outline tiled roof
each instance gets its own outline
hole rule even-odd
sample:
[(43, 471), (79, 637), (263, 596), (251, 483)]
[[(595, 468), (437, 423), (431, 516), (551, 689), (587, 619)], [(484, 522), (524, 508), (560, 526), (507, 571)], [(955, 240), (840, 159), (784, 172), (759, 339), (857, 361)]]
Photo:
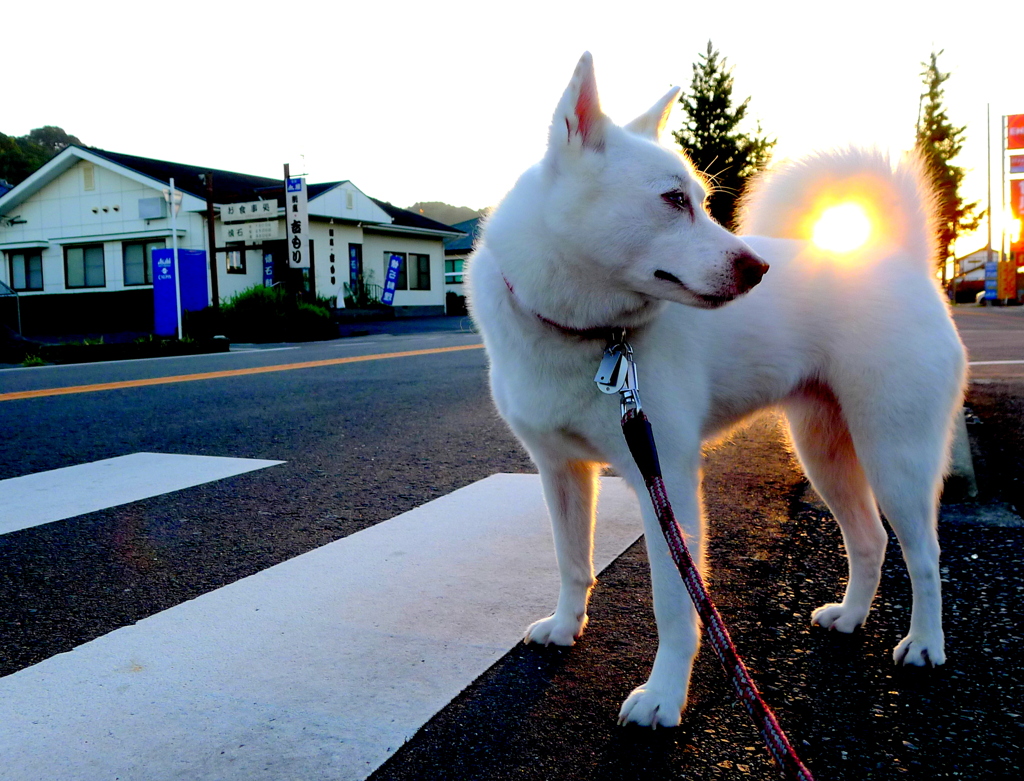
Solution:
[[(283, 179), (258, 176), (113, 152), (96, 148), (72, 145), (85, 151), (160, 182), (168, 182), (173, 176), (176, 188), (205, 201), (206, 195), (206, 186), (202, 177), (208, 172), (212, 172), (214, 181), (213, 200), (215, 204), (222, 204), (274, 198), (283, 203), (285, 199)], [(452, 233), (457, 229), (386, 202), (371, 198), (374, 203), (389, 215), (397, 226)], [(308, 195), (311, 200), (348, 180), (331, 182), (307, 184)]]
[[(283, 195), (283, 180), (239, 173), (118, 153), (100, 149), (80, 147), (91, 153), (117, 164), (162, 182), (167, 182), (172, 176), (175, 180), (175, 187), (202, 199), (206, 198), (206, 186), (200, 177), (210, 171), (214, 174), (214, 203), (227, 203), (254, 200), (260, 197), (274, 197), (272, 190), (276, 188)], [(310, 196), (314, 195), (310, 186)]]
[(457, 223), (452, 227), (465, 233), (465, 236), (451, 239), (446, 239), (444, 243), (446, 252), (464, 251), (468, 252), (472, 250), (478, 237), (482, 222), (482, 218), (478, 217), (470, 220)]

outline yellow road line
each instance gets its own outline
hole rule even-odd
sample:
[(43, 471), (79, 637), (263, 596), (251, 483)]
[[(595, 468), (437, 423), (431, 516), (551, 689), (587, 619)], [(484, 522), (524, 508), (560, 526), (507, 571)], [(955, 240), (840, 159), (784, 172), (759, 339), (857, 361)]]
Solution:
[(467, 345), (358, 356), (230, 370), (94, 384), (23, 391), (0, 394), (0, 402), (16, 400), (129, 388), (232, 377), (289, 370), (330, 366), (385, 359), (426, 355), (482, 348), (482, 344)]

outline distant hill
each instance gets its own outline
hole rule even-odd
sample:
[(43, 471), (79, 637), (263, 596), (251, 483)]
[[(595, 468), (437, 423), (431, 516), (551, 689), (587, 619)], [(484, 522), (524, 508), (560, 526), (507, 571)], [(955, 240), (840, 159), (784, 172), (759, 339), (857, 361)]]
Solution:
[(463, 206), (454, 206), (441, 202), (418, 202), (406, 208), (410, 211), (420, 214), (430, 219), (449, 225), (472, 219), (484, 213), (485, 209), (474, 209)]
[(26, 136), (13, 137), (0, 132), (0, 179), (5, 180), (11, 185), (16, 185), (25, 179), (70, 144), (82, 144), (78, 138), (55, 126), (45, 126), (31, 130)]

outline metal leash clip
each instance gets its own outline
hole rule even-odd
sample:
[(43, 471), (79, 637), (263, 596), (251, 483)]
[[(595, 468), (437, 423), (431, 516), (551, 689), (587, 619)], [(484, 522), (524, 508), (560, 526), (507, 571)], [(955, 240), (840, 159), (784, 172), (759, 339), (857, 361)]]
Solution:
[(606, 394), (621, 394), (621, 411), (624, 416), (629, 409), (639, 411), (641, 407), (638, 390), (637, 373), (632, 348), (625, 339), (624, 328), (608, 346), (605, 351), (594, 380), (600, 391)]

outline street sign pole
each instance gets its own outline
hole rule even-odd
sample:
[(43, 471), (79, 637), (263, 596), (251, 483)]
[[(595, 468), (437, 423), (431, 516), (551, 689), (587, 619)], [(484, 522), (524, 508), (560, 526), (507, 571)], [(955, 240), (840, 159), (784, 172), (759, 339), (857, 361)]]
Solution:
[(177, 337), (180, 342), (182, 338), (181, 303), (180, 280), (180, 272), (178, 260), (178, 255), (176, 221), (176, 217), (178, 209), (178, 205), (173, 176), (169, 181), (170, 187), (169, 197), (171, 213), (172, 247), (174, 272), (175, 276), (176, 317), (177, 323)]
[(214, 196), (213, 183), (213, 172), (208, 170), (205, 176), (207, 211), (207, 226), (209, 250), (210, 255), (208, 259), (209, 265), (211, 289), (211, 304), (214, 310), (219, 310), (219, 288), (216, 245), (216, 236), (214, 208), (213, 201)]

